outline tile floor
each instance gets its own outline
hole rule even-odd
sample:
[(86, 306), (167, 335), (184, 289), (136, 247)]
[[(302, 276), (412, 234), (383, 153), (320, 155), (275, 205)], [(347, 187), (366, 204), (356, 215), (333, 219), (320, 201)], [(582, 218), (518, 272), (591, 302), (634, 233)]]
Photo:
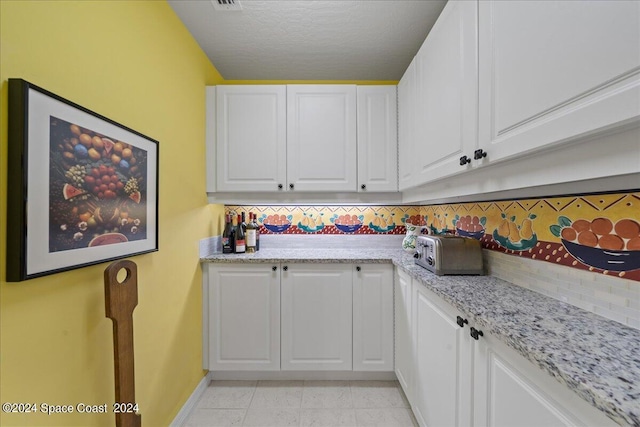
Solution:
[(184, 427), (237, 426), (281, 426), (322, 427), (355, 426), (413, 427), (417, 425), (406, 399), (397, 381), (214, 381), (210, 384), (186, 422)]

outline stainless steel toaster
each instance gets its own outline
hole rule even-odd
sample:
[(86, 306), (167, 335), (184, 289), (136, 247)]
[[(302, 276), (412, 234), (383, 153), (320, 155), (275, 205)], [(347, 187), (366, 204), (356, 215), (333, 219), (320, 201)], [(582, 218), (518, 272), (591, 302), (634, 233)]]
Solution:
[(415, 263), (438, 275), (484, 275), (482, 251), (480, 241), (475, 239), (457, 236), (433, 235), (425, 235), (417, 237), (416, 244)]

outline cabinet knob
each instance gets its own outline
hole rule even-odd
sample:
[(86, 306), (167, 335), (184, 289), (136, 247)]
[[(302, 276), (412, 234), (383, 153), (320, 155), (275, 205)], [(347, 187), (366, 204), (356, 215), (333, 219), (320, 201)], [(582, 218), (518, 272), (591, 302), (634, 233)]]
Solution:
[(477, 328), (471, 327), (470, 330), (470, 334), (473, 339), (478, 340), (479, 340), (479, 337), (483, 336), (483, 332), (480, 330), (475, 329)]
[(460, 157), (460, 162), (459, 162), (461, 166), (465, 166), (467, 164), (471, 162), (471, 158), (470, 160), (465, 154), (464, 156)]
[(477, 160), (481, 159), (487, 156), (487, 154), (483, 149), (479, 149), (474, 151), (474, 159)]
[(283, 271), (288, 271), (288, 266), (284, 266), (282, 267)]
[(360, 272), (361, 271), (361, 267), (359, 266), (357, 266), (356, 269), (356, 271)]
[(283, 189), (283, 184), (278, 184), (278, 188), (279, 190)]
[(366, 184), (362, 184), (361, 187), (362, 190), (366, 190)]
[(272, 271), (276, 271), (277, 270), (277, 266), (272, 266)]
[(467, 319), (463, 319), (461, 316), (457, 316), (456, 318), (456, 322), (460, 327), (464, 327), (465, 324), (468, 324), (468, 320)]
[(293, 190), (294, 189), (294, 185), (295, 184), (291, 183), (289, 184), (289, 188)]

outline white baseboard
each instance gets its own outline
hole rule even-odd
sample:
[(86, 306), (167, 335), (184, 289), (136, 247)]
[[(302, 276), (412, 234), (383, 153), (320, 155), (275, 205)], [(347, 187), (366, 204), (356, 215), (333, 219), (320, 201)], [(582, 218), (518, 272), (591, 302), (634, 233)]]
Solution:
[(202, 379), (196, 387), (193, 392), (182, 407), (170, 425), (170, 427), (181, 427), (186, 421), (188, 417), (191, 413), (197, 404), (200, 398), (208, 386), (212, 379), (212, 372), (208, 372)]
[(212, 375), (212, 380), (369, 380), (388, 381), (397, 379), (395, 372), (365, 372), (343, 371), (219, 371), (211, 372), (210, 370), (209, 375)]

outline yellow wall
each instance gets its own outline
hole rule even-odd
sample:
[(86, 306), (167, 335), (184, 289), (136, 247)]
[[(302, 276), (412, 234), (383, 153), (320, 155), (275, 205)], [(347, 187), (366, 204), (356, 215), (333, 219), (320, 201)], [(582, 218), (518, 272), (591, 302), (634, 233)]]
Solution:
[[(107, 263), (19, 283), (5, 283), (6, 202), (7, 184), (7, 80), (10, 76), (24, 79), (160, 141), (159, 252), (131, 258), (138, 264), (139, 304), (134, 313), (135, 333), (136, 394), (144, 426), (168, 425), (204, 375), (201, 366), (201, 272), (198, 260), (198, 240), (219, 233), (218, 222), (223, 207), (207, 205), (205, 189), (204, 87), (223, 80), (165, 1), (74, 1), (1, 1), (0, 6), (0, 299), (0, 394), (2, 402), (22, 402), (74, 405), (78, 403), (99, 404), (114, 402), (112, 322), (105, 317), (103, 275)], [(24, 425), (114, 425), (114, 415), (85, 415), (1, 414), (1, 426)]]

